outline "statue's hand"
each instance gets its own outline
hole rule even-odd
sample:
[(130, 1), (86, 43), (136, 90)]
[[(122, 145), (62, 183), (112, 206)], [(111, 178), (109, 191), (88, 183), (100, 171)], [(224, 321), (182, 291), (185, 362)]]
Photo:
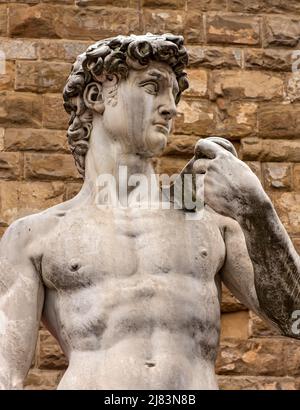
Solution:
[(199, 140), (195, 148), (195, 159), (193, 163), (193, 172), (204, 174), (204, 202), (220, 214), (237, 219), (249, 213), (261, 204), (267, 197), (258, 179), (248, 166), (237, 158), (236, 152), (232, 144), (228, 141), (222, 138), (213, 137)]

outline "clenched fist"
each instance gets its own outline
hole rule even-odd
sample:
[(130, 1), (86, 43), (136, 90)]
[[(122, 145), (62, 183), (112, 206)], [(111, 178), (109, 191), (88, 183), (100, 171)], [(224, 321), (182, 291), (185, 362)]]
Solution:
[(248, 214), (258, 209), (264, 203), (269, 200), (261, 185), (260, 181), (247, 165), (238, 159), (234, 146), (226, 139), (215, 137), (198, 140), (195, 149), (195, 156), (193, 160), (193, 172), (196, 174), (204, 174), (204, 202), (220, 214), (236, 219)]

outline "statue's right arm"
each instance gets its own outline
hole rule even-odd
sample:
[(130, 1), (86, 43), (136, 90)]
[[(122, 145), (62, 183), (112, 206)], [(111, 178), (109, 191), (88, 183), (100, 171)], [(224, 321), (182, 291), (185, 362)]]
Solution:
[(25, 220), (26, 218), (15, 222), (8, 229), (0, 242), (0, 389), (22, 389), (24, 380), (31, 365), (36, 345), (40, 320), (44, 299), (44, 291), (42, 282), (36, 269), (31, 255), (32, 251), (32, 242), (30, 236), (31, 230)]

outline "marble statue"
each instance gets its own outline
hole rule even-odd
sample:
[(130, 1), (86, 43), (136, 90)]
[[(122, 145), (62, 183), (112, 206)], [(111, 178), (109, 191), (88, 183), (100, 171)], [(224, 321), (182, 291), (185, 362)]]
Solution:
[(238, 299), (286, 336), (300, 339), (294, 313), (300, 310), (300, 260), (262, 185), (247, 165), (238, 159), (231, 143), (225, 139), (214, 137), (200, 140), (195, 147), (195, 155), (181, 174), (190, 172), (203, 178), (203, 208), (190, 210), (183, 209), (137, 206), (136, 186), (130, 185), (126, 196), (113, 192), (118, 203), (107, 200), (108, 195), (102, 195), (98, 180), (100, 175), (110, 175), (119, 182), (119, 167), (127, 167), (127, 180), (134, 175), (140, 175), (153, 182), (153, 157), (163, 153), (181, 93), (189, 86), (185, 72), (188, 56), (181, 36), (148, 34), (141, 36), (121, 36), (96, 42), (77, 58), (64, 90), (65, 107), (70, 116), (68, 140), (79, 171), (85, 177), (82, 189), (73, 199), (36, 214), (17, 220), (7, 230), (0, 244), (0, 388), (5, 389), (21, 389), (33, 357), (41, 318), (56, 338), (69, 361), (69, 365), (57, 389), (218, 389), (214, 366), (219, 343), (221, 283), (226, 285)]

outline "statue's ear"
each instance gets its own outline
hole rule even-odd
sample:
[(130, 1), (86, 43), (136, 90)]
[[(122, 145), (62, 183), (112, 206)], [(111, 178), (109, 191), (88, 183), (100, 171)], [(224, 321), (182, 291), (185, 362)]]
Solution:
[(85, 105), (89, 108), (101, 114), (103, 114), (104, 110), (104, 106), (102, 92), (102, 84), (97, 82), (92, 82), (86, 86), (83, 96)]

